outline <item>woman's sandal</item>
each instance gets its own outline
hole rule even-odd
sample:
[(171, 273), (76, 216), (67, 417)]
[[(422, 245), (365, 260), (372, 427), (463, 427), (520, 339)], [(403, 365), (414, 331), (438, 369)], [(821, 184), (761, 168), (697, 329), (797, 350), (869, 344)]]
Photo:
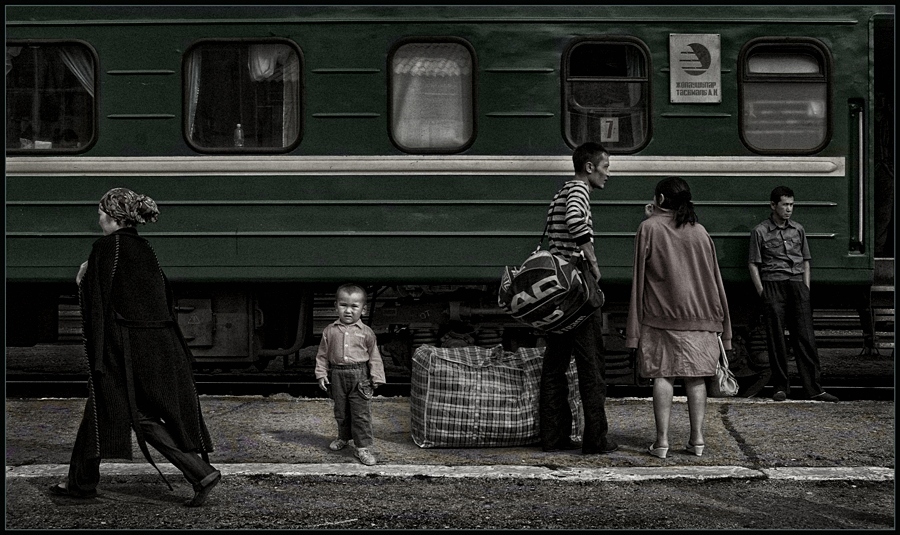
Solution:
[(665, 459), (669, 448), (667, 447), (655, 447), (655, 443), (648, 446), (648, 453), (653, 456), (661, 459)]
[(699, 457), (702, 456), (703, 451), (705, 447), (705, 444), (693, 445), (689, 441), (685, 448), (685, 450), (687, 453), (695, 455)]

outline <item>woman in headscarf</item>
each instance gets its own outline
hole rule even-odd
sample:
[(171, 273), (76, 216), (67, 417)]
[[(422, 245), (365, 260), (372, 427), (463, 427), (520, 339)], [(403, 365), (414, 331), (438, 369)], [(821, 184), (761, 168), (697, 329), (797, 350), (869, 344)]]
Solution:
[(675, 379), (682, 378), (686, 389), (691, 434), (684, 451), (700, 457), (705, 447), (703, 428), (707, 397), (705, 379), (715, 374), (720, 352), (717, 336), (721, 335), (724, 347), (730, 350), (732, 336), (728, 305), (713, 242), (694, 211), (691, 192), (687, 182), (678, 177), (669, 177), (660, 181), (655, 188), (654, 203), (646, 208), (647, 217), (639, 226), (635, 240), (632, 287), (626, 332), (626, 348), (636, 348), (640, 376), (653, 379), (653, 407), (656, 425), (656, 439), (648, 448), (649, 455), (666, 459), (670, 444), (668, 432)]
[(113, 188), (101, 198), (98, 209), (99, 223), (104, 235), (94, 242), (88, 261), (83, 264), (76, 278), (79, 285), (85, 349), (89, 367), (89, 395), (74, 446), (67, 481), (50, 487), (51, 493), (78, 498), (96, 497), (101, 458), (132, 458), (131, 432), (133, 428), (143, 455), (155, 467), (147, 447), (149, 443), (183, 473), (194, 489), (194, 496), (184, 503), (189, 506), (201, 505), (222, 475), (209, 464), (207, 454), (214, 449), (202, 414), (192, 372), (192, 356), (184, 340), (174, 315), (174, 303), (169, 284), (149, 243), (139, 235), (135, 226), (156, 221), (160, 212), (152, 199), (125, 188)]

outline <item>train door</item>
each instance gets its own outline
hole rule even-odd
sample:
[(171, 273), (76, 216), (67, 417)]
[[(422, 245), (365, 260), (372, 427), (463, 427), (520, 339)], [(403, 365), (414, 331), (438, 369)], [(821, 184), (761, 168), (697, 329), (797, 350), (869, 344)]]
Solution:
[(894, 137), (895, 109), (895, 51), (894, 15), (879, 15), (874, 18), (873, 138), (874, 166), (873, 178), (874, 200), (873, 204), (875, 273), (871, 294), (872, 329), (866, 334), (872, 341), (866, 346), (877, 352), (879, 348), (893, 348), (894, 314), (895, 307), (894, 290), (895, 222), (894, 182), (895, 176), (895, 141)]

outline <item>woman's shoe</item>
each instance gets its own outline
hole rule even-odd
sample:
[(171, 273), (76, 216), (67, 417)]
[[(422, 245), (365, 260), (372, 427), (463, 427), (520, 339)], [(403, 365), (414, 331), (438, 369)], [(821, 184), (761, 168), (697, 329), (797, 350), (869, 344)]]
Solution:
[(685, 450), (687, 453), (695, 455), (699, 457), (702, 456), (703, 451), (705, 447), (705, 444), (694, 445), (689, 442), (685, 448)]
[(665, 459), (669, 448), (667, 447), (655, 447), (655, 444), (651, 444), (648, 449), (648, 453), (653, 456), (657, 457), (661, 459)]

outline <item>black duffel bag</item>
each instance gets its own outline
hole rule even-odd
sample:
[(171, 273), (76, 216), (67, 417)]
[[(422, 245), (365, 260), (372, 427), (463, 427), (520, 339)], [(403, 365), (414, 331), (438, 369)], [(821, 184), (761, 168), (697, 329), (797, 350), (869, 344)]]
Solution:
[(563, 333), (574, 329), (603, 305), (604, 297), (584, 258), (580, 256), (573, 263), (542, 249), (538, 247), (521, 266), (507, 266), (502, 273), (498, 295), (498, 303), (500, 307), (518, 321), (536, 328), (555, 334)]

